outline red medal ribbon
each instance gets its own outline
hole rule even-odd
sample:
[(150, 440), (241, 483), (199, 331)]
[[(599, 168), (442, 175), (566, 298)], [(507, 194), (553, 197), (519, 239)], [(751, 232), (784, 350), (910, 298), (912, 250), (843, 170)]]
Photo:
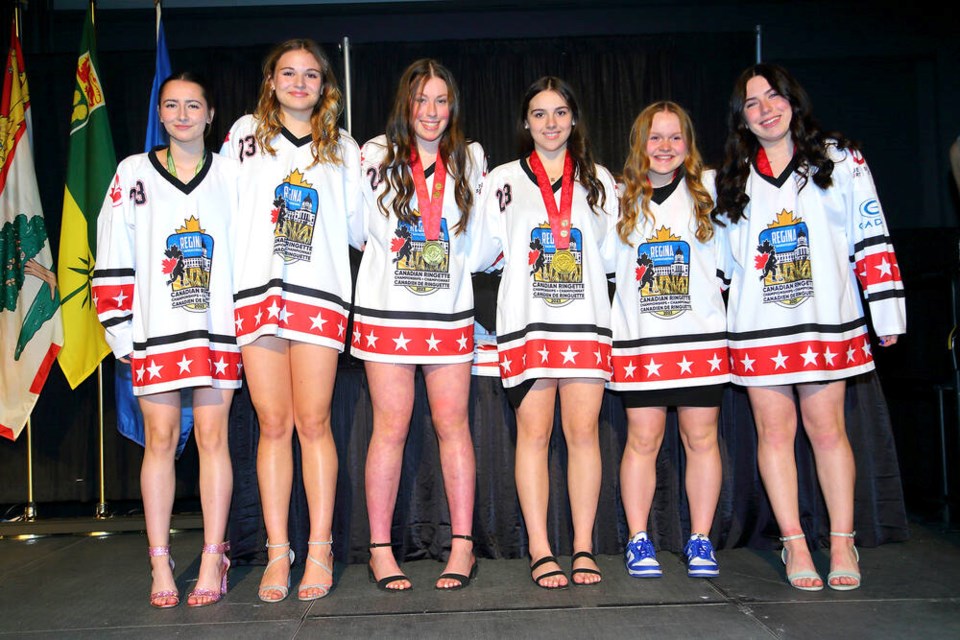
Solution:
[(438, 154), (436, 158), (433, 183), (432, 199), (427, 189), (425, 174), (418, 152), (414, 147), (411, 151), (411, 168), (417, 195), (419, 210), (426, 240), (433, 241), (440, 239), (442, 211), (442, 204), (445, 187), (446, 172), (442, 157)]
[(573, 190), (573, 161), (569, 153), (565, 155), (561, 186), (561, 192), (560, 205), (558, 210), (553, 190), (545, 169), (536, 151), (533, 151), (529, 158), (529, 164), (536, 178), (546, 208), (556, 250), (568, 250), (570, 239), (570, 231)]

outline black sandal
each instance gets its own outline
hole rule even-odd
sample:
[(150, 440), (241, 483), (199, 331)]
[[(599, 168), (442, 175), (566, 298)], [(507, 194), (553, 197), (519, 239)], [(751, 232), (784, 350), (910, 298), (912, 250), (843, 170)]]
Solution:
[[(600, 571), (588, 568), (578, 568), (571, 571), (571, 582), (577, 586), (593, 586), (598, 584), (602, 581), (602, 574)], [(590, 574), (599, 576), (601, 579), (595, 582), (589, 583), (578, 582), (573, 580), (573, 576), (579, 573), (580, 574)], [(585, 558), (595, 562), (594, 556), (591, 552), (585, 551), (576, 552), (572, 557), (572, 562), (574, 562), (580, 558)]]
[[(393, 593), (412, 590), (413, 586), (411, 581), (411, 586), (405, 589), (395, 589), (389, 588), (389, 585), (402, 580), (410, 582), (409, 578), (405, 575), (401, 574), (384, 577), (378, 580), (375, 575), (370, 562), (368, 562), (368, 577), (369, 581), (377, 586), (380, 590)], [(394, 546), (389, 542), (383, 543), (370, 543), (368, 547), (369, 549)]]
[[(443, 573), (438, 577), (438, 581), (444, 579), (458, 580), (460, 584), (456, 586), (444, 588), (435, 585), (435, 590), (446, 591), (455, 591), (468, 587), (472, 579), (476, 578), (478, 571), (478, 561), (474, 554), (474, 560), (468, 575), (453, 573)], [(451, 534), (451, 538), (463, 539), (473, 543), (473, 538), (471, 535)]]
[(534, 572), (538, 567), (551, 562), (560, 566), (557, 558), (553, 556), (545, 556), (534, 562), (530, 567), (532, 581), (539, 587), (548, 590), (559, 590), (566, 589), (570, 583), (553, 587), (543, 585), (541, 581), (545, 578), (561, 575), (567, 576), (561, 569), (547, 572), (534, 578)]

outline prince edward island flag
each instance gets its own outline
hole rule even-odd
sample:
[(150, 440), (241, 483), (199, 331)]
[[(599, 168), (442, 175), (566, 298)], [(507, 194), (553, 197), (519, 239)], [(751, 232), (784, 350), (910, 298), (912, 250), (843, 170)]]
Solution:
[(110, 351), (96, 313), (96, 305), (92, 297), (91, 284), (96, 252), (97, 216), (116, 167), (116, 159), (105, 106), (104, 94), (98, 74), (94, 30), (90, 8), (87, 9), (76, 74), (59, 253), (59, 279), (62, 296), (62, 310), (65, 335), (64, 346), (58, 357), (61, 369), (72, 388), (76, 388)]
[(5, 69), (0, 107), (0, 213), (2, 220), (0, 231), (0, 253), (2, 257), (3, 281), (2, 308), (0, 312), (0, 348), (3, 352), (0, 370), (0, 436), (15, 440), (26, 423), (63, 341), (63, 331), (51, 252), (43, 219), (30, 141), (30, 105), (28, 88), (19, 41), (14, 28)]

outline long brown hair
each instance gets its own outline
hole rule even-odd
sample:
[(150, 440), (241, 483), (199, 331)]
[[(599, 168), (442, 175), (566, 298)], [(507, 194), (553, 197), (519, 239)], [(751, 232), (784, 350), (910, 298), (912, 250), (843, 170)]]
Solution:
[(523, 98), (517, 122), (517, 136), (522, 160), (528, 157), (535, 147), (530, 131), (525, 127), (529, 104), (536, 95), (544, 91), (554, 91), (564, 100), (571, 111), (573, 125), (566, 149), (573, 161), (576, 179), (587, 189), (587, 201), (594, 213), (599, 214), (606, 201), (606, 192), (596, 173), (596, 166), (587, 133), (586, 123), (572, 88), (560, 78), (552, 76), (544, 76), (533, 83), (527, 90)]
[(628, 243), (628, 238), (637, 227), (640, 211), (647, 220), (654, 220), (650, 205), (654, 190), (647, 176), (650, 166), (650, 160), (646, 148), (654, 117), (658, 113), (673, 113), (678, 117), (683, 138), (687, 148), (687, 154), (683, 163), (688, 189), (694, 201), (694, 211), (696, 223), (696, 238), (703, 243), (709, 240), (714, 232), (710, 217), (714, 204), (712, 197), (702, 183), (703, 161), (697, 146), (692, 122), (686, 111), (676, 103), (669, 101), (658, 101), (648, 106), (638, 115), (633, 124), (630, 135), (631, 148), (623, 170), (624, 192), (620, 202), (621, 215), (617, 225), (618, 234), (624, 243)]
[(459, 223), (454, 227), (456, 235), (465, 232), (473, 205), (473, 191), (468, 181), (468, 161), (467, 144), (460, 122), (460, 98), (458, 88), (451, 72), (434, 59), (419, 59), (412, 63), (404, 72), (400, 79), (394, 103), (386, 127), (387, 151), (379, 171), (387, 187), (377, 200), (381, 210), (388, 216), (385, 200), (392, 194), (391, 209), (398, 219), (408, 223), (415, 222), (415, 217), (410, 205), (415, 192), (415, 186), (409, 168), (412, 152), (416, 147), (416, 137), (412, 124), (415, 101), (427, 81), (435, 77), (446, 83), (449, 114), (448, 125), (442, 134), (437, 154), (453, 179), (455, 200), (460, 213)]
[(322, 163), (341, 164), (338, 148), (340, 134), (337, 121), (342, 108), (340, 91), (329, 60), (317, 43), (310, 39), (290, 39), (276, 46), (266, 57), (263, 67), (263, 79), (257, 107), (254, 115), (258, 122), (255, 136), (260, 148), (275, 156), (276, 151), (269, 143), (282, 131), (281, 106), (272, 86), (277, 64), (285, 53), (297, 50), (306, 51), (317, 60), (322, 74), (322, 84), (320, 97), (312, 112), (310, 120), (312, 137), (311, 150), (315, 164)]

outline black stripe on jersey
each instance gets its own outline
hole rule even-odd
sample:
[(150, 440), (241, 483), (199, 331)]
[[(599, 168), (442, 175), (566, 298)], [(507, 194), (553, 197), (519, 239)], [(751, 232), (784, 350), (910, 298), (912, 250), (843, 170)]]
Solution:
[(779, 176), (775, 177), (766, 175), (760, 172), (756, 162), (756, 157), (753, 158), (751, 162), (755, 172), (758, 176), (779, 189), (783, 186), (790, 177), (797, 169), (799, 165), (798, 157), (795, 155), (784, 169)]
[(294, 134), (284, 127), (281, 127), (281, 135), (296, 147), (301, 147), (312, 142), (312, 133), (306, 135), (298, 139)]
[(717, 269), (716, 274), (717, 277), (720, 278), (723, 283), (728, 286), (731, 284), (731, 279), (729, 278), (724, 277), (724, 273), (721, 270)]
[(854, 246), (854, 251), (859, 252), (867, 247), (887, 244), (891, 241), (888, 235), (884, 235), (882, 236), (876, 236), (864, 239), (858, 242)]
[(120, 316), (101, 321), (101, 324), (105, 327), (111, 327), (132, 320), (132, 313), (129, 313), (123, 316)]
[(325, 291), (320, 290), (287, 283), (278, 277), (269, 281), (264, 285), (254, 288), (243, 290), (234, 295), (234, 302), (239, 302), (245, 298), (256, 297), (264, 293), (273, 288), (279, 288), (283, 291), (325, 300), (338, 304), (345, 309), (349, 309), (350, 305), (337, 296)]
[(212, 157), (212, 153), (209, 149), (205, 149), (204, 154), (204, 163), (200, 171), (189, 182), (184, 183), (169, 173), (166, 167), (160, 164), (156, 151), (149, 152), (148, 157), (155, 170), (168, 182), (183, 193), (188, 195), (200, 185), (210, 170), (213, 161)]
[(870, 302), (894, 298), (905, 298), (905, 291), (902, 289), (893, 289), (875, 293), (870, 293), (867, 297)]
[(651, 199), (655, 204), (662, 205), (675, 191), (685, 176), (683, 165), (682, 164), (676, 173), (676, 177), (672, 180), (670, 184), (659, 187), (653, 189)]
[(94, 270), (93, 277), (94, 278), (125, 277), (126, 276), (130, 277), (135, 276), (135, 269), (129, 269), (125, 268), (123, 269), (110, 269)]
[(551, 333), (595, 333), (599, 335), (612, 338), (612, 330), (608, 328), (589, 324), (583, 324), (565, 325), (549, 323), (532, 323), (522, 329), (512, 333), (497, 336), (497, 344), (503, 344), (524, 337), (530, 332), (545, 331)]
[(154, 346), (159, 346), (199, 339), (205, 339), (212, 343), (219, 343), (231, 345), (236, 345), (236, 340), (235, 336), (213, 334), (205, 330), (197, 330), (193, 331), (150, 338), (145, 342), (134, 342), (134, 349), (139, 350)]
[(727, 333), (724, 331), (704, 334), (694, 334), (683, 336), (670, 336), (643, 338), (626, 341), (613, 341), (614, 348), (629, 348), (667, 344), (690, 343), (715, 341), (727, 339)]
[(737, 340), (741, 341), (774, 337), (789, 336), (805, 333), (837, 334), (846, 332), (866, 325), (866, 319), (862, 317), (849, 322), (840, 324), (830, 324), (808, 323), (791, 326), (737, 333), (729, 332), (728, 337), (730, 341)]
[[(522, 157), (519, 161), (523, 170), (532, 182), (539, 187), (536, 176), (533, 171), (529, 166), (527, 160)], [(562, 185), (562, 178), (556, 181), (551, 185), (554, 193), (560, 190)]]
[(474, 309), (471, 309), (452, 314), (445, 314), (429, 312), (403, 311), (389, 311), (358, 307), (353, 307), (354, 315), (362, 315), (376, 318), (401, 320), (452, 321), (468, 319), (474, 317)]

